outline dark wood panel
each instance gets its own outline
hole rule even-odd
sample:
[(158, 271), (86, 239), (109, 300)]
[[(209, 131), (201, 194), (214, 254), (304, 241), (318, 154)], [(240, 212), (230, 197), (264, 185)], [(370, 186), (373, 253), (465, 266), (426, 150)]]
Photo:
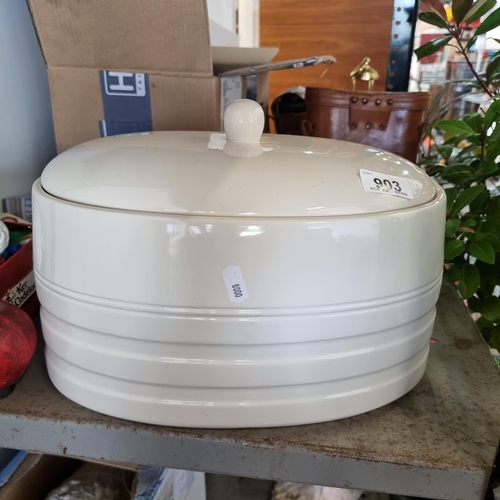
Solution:
[(260, 18), (261, 26), (268, 25), (310, 25), (333, 24), (350, 26), (353, 31), (353, 36), (356, 36), (356, 27), (369, 23), (384, 26), (391, 22), (393, 9), (393, 0), (376, 0), (370, 1), (360, 0), (260, 0)]

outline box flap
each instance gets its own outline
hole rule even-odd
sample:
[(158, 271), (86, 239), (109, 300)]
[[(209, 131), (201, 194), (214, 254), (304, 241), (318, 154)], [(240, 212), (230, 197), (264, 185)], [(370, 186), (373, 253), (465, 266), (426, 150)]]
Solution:
[(202, 0), (184, 0), (180, 1), (166, 0), (87, 0), (83, 1), (67, 0), (48, 1), (44, 0), (29, 0), (30, 8), (46, 62), (49, 67), (82, 67), (104, 69), (123, 69), (148, 72), (156, 71), (212, 75), (208, 18), (206, 2)]
[(271, 47), (253, 48), (229, 47), (212, 47), (212, 57), (214, 72), (215, 75), (235, 69), (269, 63), (276, 55), (280, 49)]

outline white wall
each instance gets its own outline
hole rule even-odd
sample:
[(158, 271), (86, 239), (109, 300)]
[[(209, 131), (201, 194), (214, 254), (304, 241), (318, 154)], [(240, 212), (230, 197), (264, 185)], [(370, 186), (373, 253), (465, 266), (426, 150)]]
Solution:
[(238, 0), (239, 20), (239, 25), (240, 47), (259, 47), (260, 43), (260, 32), (259, 27), (260, 23), (259, 8), (259, 0)]
[[(259, 47), (259, 0), (207, 0), (208, 12), (210, 20), (210, 24), (211, 44), (217, 46)], [(238, 11), (238, 27), (236, 24), (236, 11)]]
[(37, 41), (25, 0), (0, 0), (0, 199), (29, 193), (33, 183), (49, 160), (55, 156), (56, 152), (46, 68)]
[(227, 30), (236, 33), (236, 20), (235, 15), (237, 0), (207, 0), (209, 18)]
[(210, 40), (211, 46), (220, 47), (239, 47), (240, 43), (240, 39), (238, 35), (233, 32), (228, 30), (216, 22), (209, 18), (209, 26)]

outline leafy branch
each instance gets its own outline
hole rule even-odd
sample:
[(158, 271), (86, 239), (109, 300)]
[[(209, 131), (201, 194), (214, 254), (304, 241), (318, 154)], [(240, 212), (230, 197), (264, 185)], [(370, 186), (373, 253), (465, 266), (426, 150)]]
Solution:
[(500, 76), (500, 57), (493, 74), (486, 73), (485, 78), (478, 74), (470, 60), (468, 51), (477, 40), (478, 36), (484, 34), (500, 25), (500, 8), (490, 13), (477, 29), (474, 35), (464, 47), (463, 42), (464, 33), (471, 23), (476, 21), (496, 6), (496, 0), (478, 0), (474, 3), (470, 0), (453, 0), (452, 6), (453, 19), (448, 20), (447, 14), (440, 0), (421, 0), (421, 4), (429, 10), (420, 14), (419, 18), (423, 21), (434, 26), (445, 29), (447, 33), (442, 36), (431, 41), (416, 49), (415, 53), (419, 60), (436, 52), (446, 46), (452, 45), (451, 41), (455, 41), (455, 47), (463, 56), (477, 82), (490, 97), (497, 93), (498, 89), (490, 84)]
[[(444, 258), (449, 278), (456, 284), (460, 294), (476, 317), (478, 326), (487, 342), (500, 351), (500, 180), (500, 50), (490, 58), (484, 75), (479, 75), (471, 61), (468, 52), (479, 37), (500, 25), (500, 9), (492, 10), (496, 5), (496, 0), (453, 0), (451, 10), (454, 17), (450, 21), (440, 0), (421, 0), (427, 11), (420, 13), (420, 19), (444, 30), (444, 35), (416, 49), (418, 59), (433, 54), (445, 46), (453, 44), (462, 55), (473, 73), (473, 82), (491, 98), (486, 112), (469, 113), (459, 119), (441, 120), (450, 107), (450, 102), (437, 111), (435, 103), (431, 112), (436, 118), (424, 127), (424, 142), (428, 145), (421, 158), (421, 166), (445, 188), (447, 199), (447, 211)], [(463, 44), (464, 32), (472, 22), (486, 16), (466, 45)]]

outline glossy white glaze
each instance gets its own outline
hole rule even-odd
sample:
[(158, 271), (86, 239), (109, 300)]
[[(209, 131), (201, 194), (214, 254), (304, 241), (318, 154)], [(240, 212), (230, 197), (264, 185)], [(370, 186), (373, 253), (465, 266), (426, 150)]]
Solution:
[[(64, 394), (89, 408), (123, 418), (168, 425), (222, 427), (291, 425), (346, 417), (384, 405), (410, 390), (423, 375), (442, 271), (444, 196), (440, 191), (432, 202), (403, 211), (327, 218), (261, 218), (188, 216), (125, 211), (86, 206), (57, 199), (44, 192), (38, 182), (33, 189), (35, 218), (34, 259), (50, 377)], [(221, 272), (229, 265), (240, 266), (250, 295), (242, 304), (230, 302)]]
[(264, 129), (265, 121), (264, 113), (262, 107), (255, 101), (244, 99), (233, 101), (226, 109), (224, 115), (224, 126), (228, 142), (242, 143), (246, 144), (259, 143)]
[[(411, 390), (424, 373), (442, 274), (445, 203), (444, 191), (415, 166), (389, 153), (348, 143), (303, 137), (265, 136), (259, 141), (264, 121), (262, 110), (252, 101), (238, 101), (226, 110), (226, 134), (165, 132), (100, 139), (69, 150), (51, 162), (33, 189), (34, 231), (34, 266), (50, 377), (61, 392), (82, 405), (118, 417), (159, 424), (204, 427), (253, 427), (302, 424), (346, 417), (384, 405)], [(360, 168), (408, 179), (414, 199), (364, 191), (359, 174)]]
[(160, 380), (157, 384), (139, 383), (129, 379), (112, 378), (69, 363), (49, 349), (46, 350), (47, 368), (52, 381), (61, 392), (83, 406), (109, 415), (147, 423), (185, 427), (212, 428), (259, 427), (297, 425), (343, 418), (369, 411), (393, 401), (410, 391), (421, 379), (425, 371), (428, 353), (428, 344), (419, 353), (402, 363), (390, 365), (385, 369), (361, 376), (335, 380), (326, 383), (227, 389), (221, 388), (185, 387), (175, 386), (177, 380), (167, 381)]
[[(255, 218), (270, 217), (309, 217), (375, 213), (404, 210), (423, 205), (436, 198), (440, 188), (422, 170), (404, 159), (378, 149), (351, 143), (308, 137), (264, 135), (259, 143), (254, 141), (258, 134), (241, 118), (241, 131), (236, 126), (238, 112), (232, 131), (236, 141), (226, 141), (226, 134), (205, 132), (160, 132), (111, 137), (94, 140), (66, 151), (53, 160), (42, 173), (42, 184), (47, 192), (58, 198), (87, 205), (137, 211), (176, 214)], [(413, 199), (369, 193), (363, 189), (359, 173), (361, 168), (408, 179), (412, 189)], [(242, 142), (241, 137), (249, 127), (251, 132), (249, 142)], [(261, 123), (255, 118), (255, 125), (260, 131)]]
[(247, 309), (301, 307), (326, 307), (382, 299), (419, 289), (434, 281), (442, 272), (444, 195), (420, 208), (387, 214), (325, 218), (256, 219), (201, 217), (151, 214), (95, 208), (57, 200), (41, 190), (38, 184), (35, 188), (35, 208), (42, 218), (35, 233), (35, 269), (43, 278), (64, 288), (100, 298), (163, 307), (235, 308), (239, 305), (230, 303), (221, 273), (229, 264), (241, 267), (250, 296), (240, 307)]

